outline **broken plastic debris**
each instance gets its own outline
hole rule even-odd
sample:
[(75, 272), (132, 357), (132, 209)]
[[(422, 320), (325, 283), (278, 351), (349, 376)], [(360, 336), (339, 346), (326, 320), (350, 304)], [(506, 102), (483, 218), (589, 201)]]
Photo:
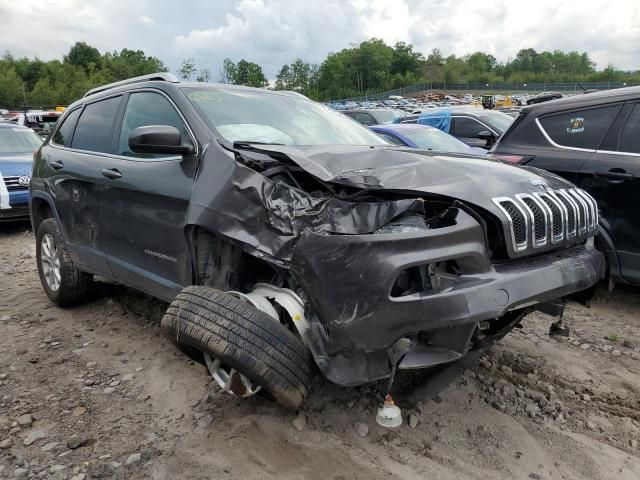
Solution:
[(380, 426), (388, 428), (398, 428), (402, 423), (402, 417), (400, 408), (396, 406), (391, 396), (387, 395), (384, 400), (383, 405), (378, 408), (378, 412), (376, 417), (376, 421)]

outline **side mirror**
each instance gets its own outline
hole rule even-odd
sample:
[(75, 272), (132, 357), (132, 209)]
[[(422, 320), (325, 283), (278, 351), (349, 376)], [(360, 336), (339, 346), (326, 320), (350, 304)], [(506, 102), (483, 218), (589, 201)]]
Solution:
[(486, 131), (482, 131), (477, 134), (477, 138), (483, 140), (487, 141), (494, 140), (495, 138), (494, 134), (492, 132), (485, 130)]
[(495, 136), (492, 132), (488, 131), (482, 131), (478, 133), (477, 138), (486, 141), (485, 148), (488, 148), (494, 145), (496, 141), (496, 137)]
[(182, 143), (182, 136), (180, 131), (176, 127), (165, 125), (150, 125), (135, 128), (129, 136), (128, 142), (130, 150), (136, 153), (149, 153), (170, 154), (183, 155), (193, 153), (194, 149), (193, 145)]

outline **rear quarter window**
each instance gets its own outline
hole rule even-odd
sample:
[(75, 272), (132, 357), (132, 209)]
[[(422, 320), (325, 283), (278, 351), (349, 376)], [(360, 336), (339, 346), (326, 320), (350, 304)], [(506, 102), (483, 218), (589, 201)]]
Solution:
[(621, 107), (620, 105), (580, 110), (567, 113), (548, 115), (540, 118), (539, 122), (546, 133), (555, 143), (561, 146), (594, 150), (599, 146), (604, 136), (611, 126)]
[(53, 142), (58, 145), (66, 147), (70, 147), (73, 134), (79, 114), (80, 114), (81, 108), (78, 108), (69, 113), (64, 119), (62, 123), (55, 133), (53, 137)]

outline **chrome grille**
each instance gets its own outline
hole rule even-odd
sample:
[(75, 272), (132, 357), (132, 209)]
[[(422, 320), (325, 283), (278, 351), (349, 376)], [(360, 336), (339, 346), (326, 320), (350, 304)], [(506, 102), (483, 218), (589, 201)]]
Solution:
[(502, 199), (494, 199), (510, 220), (512, 242), (516, 250), (521, 250), (527, 247), (527, 234), (528, 220), (527, 216), (521, 207), (517, 205), (514, 201), (509, 198), (504, 198)]
[(6, 186), (8, 191), (15, 190), (19, 190), (28, 188), (19, 184), (19, 176), (6, 176), (8, 177), (3, 177), (4, 182)]
[(553, 190), (531, 194), (526, 193), (518, 194), (513, 197), (497, 197), (492, 200), (507, 218), (509, 226), (509, 234), (514, 251), (521, 252), (531, 247), (538, 248), (583, 236), (592, 235), (596, 231), (598, 224), (598, 215), (597, 202), (586, 192), (577, 188)]

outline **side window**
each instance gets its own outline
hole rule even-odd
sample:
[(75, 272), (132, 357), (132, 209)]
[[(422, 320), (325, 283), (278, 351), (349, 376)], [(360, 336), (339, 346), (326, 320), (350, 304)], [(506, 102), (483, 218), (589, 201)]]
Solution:
[(70, 147), (73, 134), (81, 109), (82, 108), (78, 108), (69, 113), (64, 120), (56, 132), (53, 137), (53, 142), (58, 145), (66, 147)]
[(554, 142), (562, 146), (590, 149), (596, 149), (600, 144), (604, 136), (607, 132), (619, 111), (621, 107), (620, 105), (607, 107), (596, 108), (568, 113), (557, 114), (540, 118), (540, 123), (547, 134)]
[(620, 142), (619, 150), (623, 152), (636, 153), (640, 153), (640, 104), (636, 104), (633, 110), (629, 116), (622, 130)]
[(454, 136), (465, 138), (476, 138), (480, 132), (488, 130), (486, 127), (476, 120), (471, 118), (463, 117), (452, 117), (453, 128)]
[(405, 144), (398, 138), (393, 135), (387, 133), (381, 132), (376, 132), (376, 133), (391, 144), (404, 146)]
[(366, 113), (358, 112), (355, 116), (356, 121), (357, 121), (362, 124), (367, 126), (376, 124), (375, 120), (370, 114)]
[(72, 148), (82, 150), (105, 153), (113, 153), (113, 130), (118, 108), (122, 97), (117, 97), (113, 97), (86, 105), (79, 119), (72, 141)]
[(125, 112), (119, 137), (118, 155), (129, 156), (139, 158), (156, 158), (170, 156), (165, 154), (141, 154), (132, 152), (129, 147), (128, 140), (131, 133), (134, 129), (142, 126), (155, 125), (166, 125), (175, 127), (181, 132), (183, 141), (188, 135), (184, 123), (174, 107), (165, 97), (160, 94), (149, 92), (139, 92), (130, 94)]

